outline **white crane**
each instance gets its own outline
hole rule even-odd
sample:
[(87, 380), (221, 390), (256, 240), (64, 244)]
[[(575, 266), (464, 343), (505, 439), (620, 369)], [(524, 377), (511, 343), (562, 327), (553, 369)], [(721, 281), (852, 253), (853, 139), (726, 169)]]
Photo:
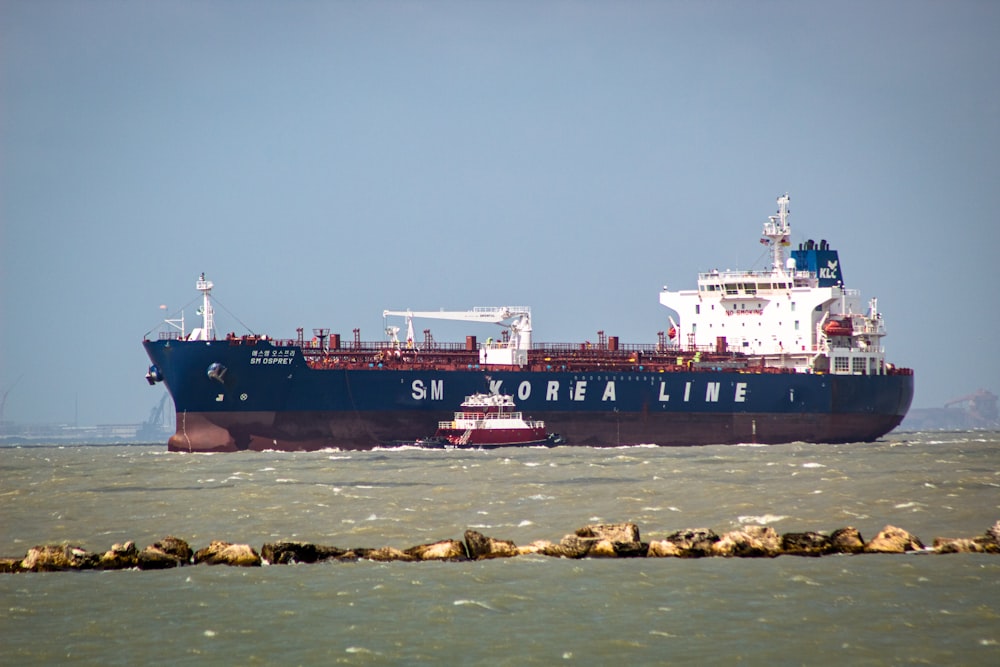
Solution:
[[(407, 327), (407, 344), (412, 346), (414, 337), (413, 318), (443, 319), (447, 320), (499, 324), (512, 320), (507, 326), (511, 330), (509, 341), (495, 341), (491, 339), (480, 347), (480, 361), (484, 364), (513, 365), (527, 365), (527, 351), (532, 349), (530, 307), (520, 306), (502, 306), (498, 307), (478, 307), (465, 311), (403, 311), (387, 310), (383, 311), (383, 317), (394, 316), (406, 317)], [(386, 332), (395, 343), (399, 342), (397, 337), (398, 327), (387, 327)]]

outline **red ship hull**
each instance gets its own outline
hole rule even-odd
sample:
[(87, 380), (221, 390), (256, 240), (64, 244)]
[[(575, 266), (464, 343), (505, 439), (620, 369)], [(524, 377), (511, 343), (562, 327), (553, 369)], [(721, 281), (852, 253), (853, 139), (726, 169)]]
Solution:
[[(664, 446), (687, 446), (721, 444), (776, 444), (794, 441), (822, 443), (869, 442), (895, 428), (902, 421), (903, 414), (760, 414), (746, 413), (727, 415), (688, 413), (629, 415), (626, 420), (621, 413), (609, 412), (568, 414), (554, 412), (537, 414), (552, 432), (559, 433), (568, 444), (588, 446), (614, 446), (652, 444)], [(176, 432), (168, 441), (168, 450), (188, 452), (231, 452), (243, 450), (315, 451), (320, 449), (365, 450), (396, 443), (400, 433), (418, 433), (426, 428), (427, 421), (447, 418), (450, 414), (431, 415), (404, 410), (380, 412), (377, 419), (337, 412), (240, 412), (184, 413), (178, 415)], [(501, 446), (495, 442), (478, 442), (479, 446)], [(519, 442), (515, 444), (544, 444), (546, 437), (538, 443)]]

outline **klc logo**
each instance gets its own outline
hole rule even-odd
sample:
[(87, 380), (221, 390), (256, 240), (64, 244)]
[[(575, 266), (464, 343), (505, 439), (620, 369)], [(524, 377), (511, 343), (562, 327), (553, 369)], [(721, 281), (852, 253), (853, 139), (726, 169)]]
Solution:
[(825, 279), (834, 279), (838, 278), (838, 268), (839, 260), (828, 260), (826, 268), (821, 267), (819, 270), (819, 277)]

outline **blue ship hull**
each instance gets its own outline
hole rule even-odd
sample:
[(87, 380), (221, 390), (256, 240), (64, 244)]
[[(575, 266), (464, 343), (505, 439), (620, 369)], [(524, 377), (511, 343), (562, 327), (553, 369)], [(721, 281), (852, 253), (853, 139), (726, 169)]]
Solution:
[(378, 365), (311, 368), (300, 347), (260, 341), (253, 345), (171, 339), (144, 341), (145, 349), (175, 402), (177, 428), (167, 445), (174, 451), (365, 449), (431, 435), (439, 421), (449, 419), (465, 396), (486, 390), (510, 394), (526, 417), (544, 420), (550, 433), (558, 433), (568, 445), (601, 446), (648, 444), (675, 446), (748, 443), (770, 444), (797, 441), (824, 443), (871, 441), (896, 428), (908, 410), (913, 394), (913, 375), (909, 372), (881, 375), (847, 375), (739, 370), (650, 370), (638, 364), (630, 369), (544, 370), (485, 369), (473, 363), (462, 369), (417, 369), (383, 368)]

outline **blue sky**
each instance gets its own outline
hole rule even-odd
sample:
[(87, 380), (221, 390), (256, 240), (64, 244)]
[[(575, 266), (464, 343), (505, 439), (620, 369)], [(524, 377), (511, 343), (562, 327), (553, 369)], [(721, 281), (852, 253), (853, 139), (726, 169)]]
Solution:
[[(932, 407), (981, 387), (1000, 393), (996, 263), (1000, 239), (1000, 2), (448, 2), (0, 1), (0, 391), (9, 391), (5, 418), (18, 422), (120, 423), (144, 420), (164, 389), (147, 386), (141, 338), (169, 312), (195, 319), (195, 280), (202, 270), (216, 284), (218, 328), (293, 338), (296, 327), (328, 327), (347, 338), (359, 326), (364, 340), (382, 340), (382, 310), (531, 305), (536, 343), (593, 340), (600, 329), (629, 343), (653, 343), (667, 325), (658, 290), (694, 287), (698, 270), (764, 268), (768, 259), (757, 237), (779, 194), (790, 192), (794, 242), (823, 238), (840, 251), (847, 285), (879, 300), (888, 325), (888, 358), (917, 372), (915, 407)], [(496, 332), (427, 321), (438, 341)]]

